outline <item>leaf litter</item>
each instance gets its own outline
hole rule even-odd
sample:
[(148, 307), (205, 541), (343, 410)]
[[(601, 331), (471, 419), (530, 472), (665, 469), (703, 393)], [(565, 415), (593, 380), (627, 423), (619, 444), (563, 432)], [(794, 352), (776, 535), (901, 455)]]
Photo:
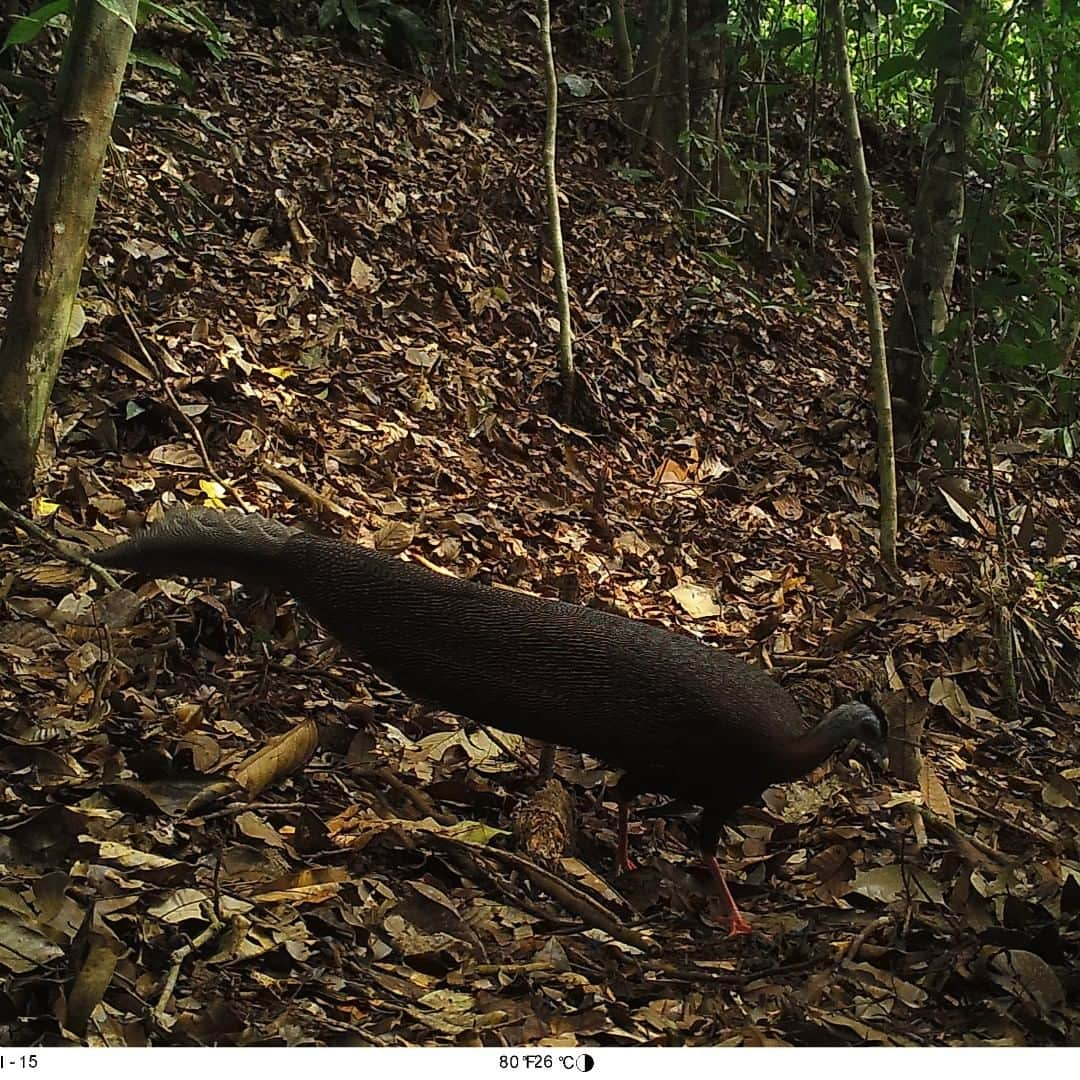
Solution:
[[(1024, 719), (1003, 719), (985, 596), (993, 571), (984, 500), (944, 491), (906, 518), (906, 582), (888, 593), (874, 563), (874, 470), (852, 275), (817, 284), (814, 303), (756, 303), (775, 282), (750, 268), (700, 301), (701, 265), (676, 241), (677, 203), (663, 182), (613, 172), (619, 153), (599, 105), (568, 114), (559, 152), (581, 365), (601, 396), (597, 430), (567, 430), (546, 412), (554, 352), (550, 287), (537, 288), (536, 237), (544, 227), (539, 87), (525, 82), (496, 91), (481, 78), (413, 105), (414, 84), (312, 42), (285, 42), (215, 9), (235, 55), (201, 70), (195, 112), (173, 130), (206, 157), (177, 157), (160, 130), (134, 126), (122, 176), (108, 170), (87, 262), (128, 310), (162, 375), (149, 367), (113, 301), (88, 283), (79, 331), (59, 379), (34, 518), (60, 541), (96, 546), (172, 503), (247, 504), (502, 586), (610, 608), (692, 633), (771, 668), (813, 713), (871, 686), (926, 714), (926, 771), (917, 790), (845, 762), (740, 812), (722, 842), (737, 896), (769, 936), (729, 941), (717, 926), (722, 906), (694, 856), (693, 824), (676, 808), (634, 821), (635, 873), (614, 875), (615, 822), (603, 763), (560, 749), (554, 766), (575, 814), (574, 848), (547, 867), (511, 851), (514, 812), (534, 790), (537, 746), (414, 706), (322, 636), (290, 603), (203, 582), (145, 582), (111, 594), (13, 529), (0, 532), (0, 866), (0, 966), (5, 972), (3, 1042), (105, 1044), (791, 1045), (1074, 1044), (1080, 1037), (1080, 811), (1077, 800), (1077, 477), (1031, 444), (1012, 453), (1008, 513), (1017, 526)], [(953, 827), (912, 834), (910, 805)]]

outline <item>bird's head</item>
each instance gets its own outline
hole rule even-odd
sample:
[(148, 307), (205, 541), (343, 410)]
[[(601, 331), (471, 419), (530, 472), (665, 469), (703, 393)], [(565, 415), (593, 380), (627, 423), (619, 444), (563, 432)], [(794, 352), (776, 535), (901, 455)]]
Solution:
[(840, 737), (838, 741), (844, 744), (854, 742), (864, 745), (884, 768), (888, 766), (888, 720), (878, 704), (856, 700), (837, 707), (830, 712), (827, 718), (828, 723), (834, 727)]

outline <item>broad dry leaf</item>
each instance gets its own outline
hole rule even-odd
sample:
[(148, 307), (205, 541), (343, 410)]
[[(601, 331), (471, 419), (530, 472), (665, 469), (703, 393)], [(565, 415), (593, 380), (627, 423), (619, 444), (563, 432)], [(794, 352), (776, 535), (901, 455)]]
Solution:
[(899, 864), (890, 864), (859, 873), (847, 890), (877, 901), (888, 903), (907, 897), (914, 901), (928, 901), (941, 905), (944, 901), (941, 887), (928, 873), (913, 867), (906, 867)]
[(920, 781), (920, 787), (925, 805), (935, 813), (955, 826), (956, 822), (954, 812), (951, 801), (940, 779), (928, 761), (924, 757)]
[(721, 613), (721, 608), (716, 602), (712, 589), (684, 579), (676, 586), (668, 591), (685, 612), (693, 618), (698, 619), (718, 617)]
[(299, 769), (308, 761), (318, 747), (318, 727), (314, 720), (307, 719), (259, 750), (235, 768), (230, 776), (252, 799), (269, 785)]
[(1058, 976), (1046, 961), (1032, 952), (1017, 949), (993, 950), (989, 960), (989, 968), (992, 978), (1020, 1000), (1028, 1000), (1036, 1006), (1040, 1014), (1045, 1016), (1064, 1005), (1066, 999), (1064, 990)]
[(91, 1016), (103, 999), (112, 979), (118, 959), (123, 947), (117, 939), (110, 934), (95, 932), (90, 934), (83, 955), (83, 959), (67, 998), (64, 1025), (68, 1030), (80, 1035), (84, 1034)]
[(51, 963), (63, 955), (63, 949), (43, 935), (30, 921), (12, 912), (0, 910), (0, 968), (6, 969), (14, 974), (24, 974)]
[(159, 445), (149, 453), (149, 459), (153, 464), (166, 465), (176, 468), (190, 470), (199, 470), (203, 468), (203, 462), (197, 450), (192, 446), (181, 443)]

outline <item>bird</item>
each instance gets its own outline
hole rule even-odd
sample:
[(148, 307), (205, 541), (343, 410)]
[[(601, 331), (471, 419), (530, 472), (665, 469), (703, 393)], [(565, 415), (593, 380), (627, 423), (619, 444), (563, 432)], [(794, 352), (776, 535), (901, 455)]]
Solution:
[(134, 537), (93, 553), (98, 565), (142, 572), (157, 577), (203, 577), (266, 586), (290, 593), (325, 629), (387, 681), (414, 699), (495, 728), (582, 751), (623, 771), (614, 793), (618, 804), (617, 859), (620, 871), (633, 868), (627, 847), (630, 803), (642, 793), (664, 794), (702, 807), (699, 848), (724, 897), (732, 935), (751, 932), (716, 858), (723, 823), (742, 805), (756, 802), (767, 787), (804, 776), (851, 742), (865, 744), (880, 760), (887, 757), (887, 721), (881, 712), (857, 699), (838, 706), (814, 726), (806, 726), (794, 698), (767, 673), (689, 635), (583, 605), (560, 602), (437, 573), (421, 565), (252, 513), (200, 508), (177, 508)]

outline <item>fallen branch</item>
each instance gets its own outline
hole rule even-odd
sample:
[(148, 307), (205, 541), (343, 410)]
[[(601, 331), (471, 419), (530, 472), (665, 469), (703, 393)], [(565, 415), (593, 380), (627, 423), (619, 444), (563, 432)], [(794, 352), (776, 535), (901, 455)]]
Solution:
[(115, 578), (104, 568), (99, 566), (80, 549), (70, 548), (52, 536), (29, 518), (0, 501), (0, 515), (8, 519), (61, 559), (83, 567), (104, 587), (113, 590), (118, 589), (119, 585)]
[(200, 949), (218, 936), (225, 928), (227, 923), (219, 919), (207, 904), (205, 914), (210, 921), (206, 929), (189, 942), (175, 950), (171, 957), (172, 963), (163, 988), (153, 1012), (153, 1018), (160, 1027), (167, 1029), (172, 1026), (165, 1011), (173, 995), (183, 963), (193, 953)]
[(616, 915), (583, 891), (521, 856), (494, 848), (485, 848), (475, 853), (485, 857), (491, 857), (524, 874), (537, 886), (545, 891), (567, 909), (582, 918), (587, 924), (607, 934), (614, 939), (650, 954), (656, 951), (655, 944), (624, 925)]
[(260, 467), (263, 474), (272, 479), (285, 490), (310, 503), (316, 509), (349, 520), (354, 517), (349, 511), (315, 489), (277, 466), (265, 463)]

